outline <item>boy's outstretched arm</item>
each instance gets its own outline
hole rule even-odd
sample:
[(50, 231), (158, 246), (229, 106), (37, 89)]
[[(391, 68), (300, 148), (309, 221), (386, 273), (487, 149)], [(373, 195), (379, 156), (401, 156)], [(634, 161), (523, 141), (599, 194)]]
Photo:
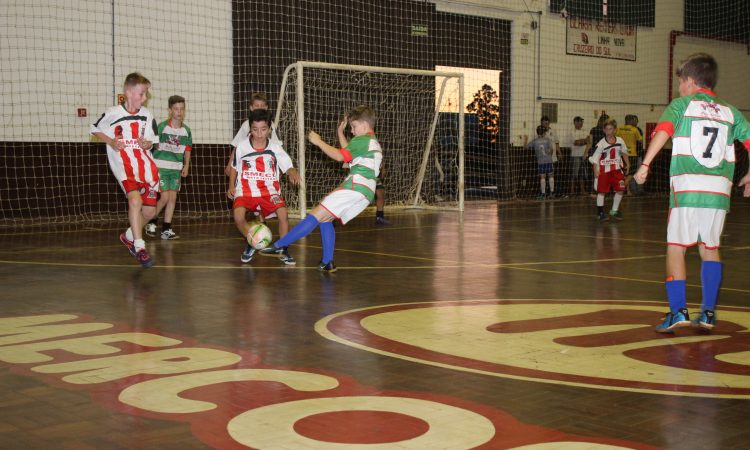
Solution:
[(639, 184), (644, 184), (648, 175), (650, 165), (670, 137), (667, 132), (661, 130), (656, 132), (654, 136), (651, 140), (641, 166), (638, 169), (634, 177), (635, 181)]
[(314, 131), (310, 131), (308, 135), (308, 140), (314, 145), (320, 148), (326, 155), (335, 160), (341, 162), (345, 162), (345, 157), (339, 149), (332, 146), (323, 141), (321, 137)]

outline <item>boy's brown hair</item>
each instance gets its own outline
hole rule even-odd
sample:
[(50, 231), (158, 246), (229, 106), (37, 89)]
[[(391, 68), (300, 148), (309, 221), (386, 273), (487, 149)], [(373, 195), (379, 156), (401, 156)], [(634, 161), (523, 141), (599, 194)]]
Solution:
[(616, 130), (617, 126), (617, 122), (615, 119), (611, 118), (608, 118), (604, 123), (602, 127), (603, 128), (610, 125), (614, 127)]
[(133, 87), (137, 85), (145, 85), (150, 86), (151, 82), (145, 77), (141, 74), (137, 72), (134, 72), (127, 75), (124, 84), (124, 89), (126, 90)]
[(680, 66), (677, 70), (675, 75), (684, 80), (691, 77), (697, 85), (704, 88), (713, 89), (717, 83), (718, 77), (718, 66), (715, 59), (711, 55), (704, 53), (697, 53), (688, 57)]
[(373, 129), (375, 128), (375, 124), (377, 120), (376, 114), (373, 109), (366, 105), (359, 105), (352, 109), (347, 115), (349, 120), (361, 120), (366, 122)]
[(168, 107), (171, 108), (174, 104), (181, 103), (185, 103), (185, 98), (181, 96), (177, 95), (173, 95), (169, 97), (168, 102)]

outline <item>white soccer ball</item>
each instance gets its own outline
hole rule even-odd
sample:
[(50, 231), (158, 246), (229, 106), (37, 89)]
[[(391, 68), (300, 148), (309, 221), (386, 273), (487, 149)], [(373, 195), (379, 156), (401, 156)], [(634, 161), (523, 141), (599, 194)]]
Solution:
[(272, 242), (272, 232), (266, 225), (259, 223), (251, 226), (249, 231), (247, 235), (247, 240), (250, 245), (256, 249), (260, 250), (269, 246)]

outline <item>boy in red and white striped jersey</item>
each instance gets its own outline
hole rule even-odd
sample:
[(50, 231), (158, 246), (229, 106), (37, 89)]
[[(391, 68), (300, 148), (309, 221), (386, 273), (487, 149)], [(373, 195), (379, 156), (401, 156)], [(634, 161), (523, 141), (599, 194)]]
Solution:
[[(290, 158), (281, 145), (280, 141), (269, 139), (271, 132), (271, 116), (267, 110), (261, 109), (251, 112), (249, 120), (250, 128), (249, 135), (238, 143), (231, 168), (227, 196), (233, 200), (233, 215), (236, 226), (243, 236), (247, 236), (250, 226), (245, 217), (248, 211), (260, 214), (264, 218), (278, 217), (280, 237), (286, 235), (289, 229), (286, 205), (281, 194), (279, 171), (284, 172), (293, 184), (299, 183), (300, 177)], [(256, 251), (248, 243), (240, 258), (243, 263), (249, 263)], [(280, 254), (280, 260), (289, 266), (296, 263), (285, 247)]]
[(109, 108), (90, 128), (91, 133), (106, 144), (110, 169), (128, 198), (128, 215), (130, 227), (120, 235), (120, 240), (144, 268), (152, 266), (155, 262), (146, 250), (142, 235), (144, 224), (154, 217), (159, 181), (158, 169), (149, 150), (158, 139), (156, 132), (156, 123), (150, 111), (144, 106), (150, 86), (150, 81), (139, 73), (131, 73), (126, 78), (124, 84), (125, 104)]
[(615, 193), (613, 203), (609, 216), (619, 221), (623, 218), (619, 208), (626, 187), (623, 165), (629, 173), (630, 167), (627, 147), (622, 138), (616, 136), (617, 124), (614, 119), (609, 119), (604, 123), (603, 130), (605, 137), (595, 144), (596, 148), (589, 160), (594, 166), (594, 173), (597, 178), (597, 197), (596, 202), (599, 220), (605, 222), (608, 218), (604, 211), (604, 205), (605, 195), (612, 189)]

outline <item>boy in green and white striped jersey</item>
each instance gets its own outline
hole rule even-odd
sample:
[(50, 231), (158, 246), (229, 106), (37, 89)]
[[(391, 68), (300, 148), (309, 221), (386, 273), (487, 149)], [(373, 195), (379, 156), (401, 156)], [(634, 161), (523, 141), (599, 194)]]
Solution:
[[(650, 165), (670, 136), (673, 141), (670, 175), (670, 210), (667, 234), (667, 269), (666, 288), (670, 309), (662, 323), (655, 328), (659, 332), (672, 332), (677, 328), (691, 325), (686, 305), (686, 280), (685, 257), (687, 247), (698, 245), (702, 260), (701, 273), (703, 293), (700, 317), (691, 324), (705, 330), (711, 330), (716, 323), (715, 308), (723, 274), (723, 268), (719, 253), (720, 238), (726, 214), (729, 209), (735, 162), (734, 140), (740, 141), (750, 152), (750, 125), (740, 111), (717, 97), (713, 91), (717, 80), (717, 64), (712, 56), (700, 53), (689, 57), (678, 69), (680, 97), (671, 102), (660, 119), (643, 161), (634, 178), (640, 185), (646, 181)], [(750, 196), (750, 171), (740, 181), (745, 197)]]
[(161, 210), (165, 208), (165, 213), (161, 238), (165, 240), (170, 240), (180, 238), (173, 230), (171, 225), (176, 203), (177, 195), (181, 187), (181, 178), (188, 177), (192, 147), (192, 134), (190, 128), (184, 123), (185, 111), (185, 98), (173, 94), (168, 100), (169, 118), (158, 125), (159, 144), (157, 148), (153, 150), (153, 156), (159, 170), (160, 180), (159, 186), (160, 197), (157, 203), (155, 216), (146, 226), (146, 234), (152, 237), (156, 235), (156, 231), (158, 216)]

